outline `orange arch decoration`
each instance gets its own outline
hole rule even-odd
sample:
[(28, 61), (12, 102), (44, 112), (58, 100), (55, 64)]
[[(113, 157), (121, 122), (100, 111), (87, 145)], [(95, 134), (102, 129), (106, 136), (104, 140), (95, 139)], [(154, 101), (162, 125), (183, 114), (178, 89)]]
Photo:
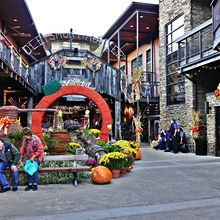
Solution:
[[(63, 86), (56, 92), (50, 95), (43, 97), (41, 101), (38, 104), (35, 109), (46, 109), (50, 107), (56, 100), (63, 96), (68, 95), (74, 94), (78, 95), (82, 95), (90, 99), (96, 104), (100, 111), (102, 119), (102, 127), (99, 136), (100, 139), (106, 142), (108, 141), (108, 130), (107, 126), (112, 123), (112, 119), (110, 110), (106, 102), (99, 93), (89, 88), (81, 86), (73, 85), (66, 85), (68, 86)], [(45, 113), (46, 112), (33, 112), (32, 117), (32, 129), (33, 133), (37, 135), (41, 138), (43, 137), (43, 134), (41, 129), (43, 117)]]

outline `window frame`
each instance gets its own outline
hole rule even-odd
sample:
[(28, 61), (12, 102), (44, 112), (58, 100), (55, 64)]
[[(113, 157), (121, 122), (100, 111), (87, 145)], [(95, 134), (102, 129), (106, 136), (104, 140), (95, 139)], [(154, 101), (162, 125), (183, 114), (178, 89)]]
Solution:
[[(177, 76), (181, 73), (178, 73), (179, 62), (178, 53), (178, 46), (176, 51), (175, 49), (174, 51), (173, 45), (176, 44), (174, 39), (173, 41), (173, 33), (181, 29), (182, 27), (184, 30), (184, 14), (181, 14), (175, 18), (171, 21), (165, 25), (165, 32), (166, 36), (165, 40), (166, 68), (166, 101), (167, 105), (172, 105), (183, 104), (185, 103), (185, 78), (181, 77), (183, 76)], [(179, 19), (183, 16), (183, 23), (174, 28), (173, 27), (173, 23)], [(183, 91), (179, 92), (171, 92), (173, 86), (174, 89), (176, 85), (184, 88)], [(170, 83), (167, 82), (170, 80), (168, 80), (170, 76), (174, 76), (176, 75), (177, 77), (177, 81)], [(168, 68), (173, 65), (175, 67), (177, 68), (169, 69), (169, 74), (168, 72)], [(184, 97), (184, 98), (178, 99), (178, 97), (176, 96), (183, 97)], [(168, 50), (168, 47), (171, 47), (171, 51)], [(169, 37), (170, 41), (168, 43), (168, 39)]]

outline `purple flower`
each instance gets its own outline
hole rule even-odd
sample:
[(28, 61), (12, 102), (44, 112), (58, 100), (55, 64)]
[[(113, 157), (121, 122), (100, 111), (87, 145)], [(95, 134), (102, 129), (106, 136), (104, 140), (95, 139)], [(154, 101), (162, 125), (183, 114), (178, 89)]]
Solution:
[(93, 167), (101, 165), (95, 160), (87, 160), (86, 163), (87, 166), (92, 166)]
[(87, 144), (91, 144), (92, 143), (91, 140), (87, 140)]

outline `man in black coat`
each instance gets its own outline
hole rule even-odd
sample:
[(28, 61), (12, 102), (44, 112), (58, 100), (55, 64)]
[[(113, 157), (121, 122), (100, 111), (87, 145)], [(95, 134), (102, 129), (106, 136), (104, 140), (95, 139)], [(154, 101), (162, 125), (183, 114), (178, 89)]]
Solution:
[(0, 140), (0, 181), (2, 185), (1, 193), (11, 190), (10, 186), (6, 178), (4, 171), (6, 168), (10, 168), (12, 172), (12, 187), (12, 191), (17, 191), (18, 187), (18, 170), (17, 166), (20, 155), (20, 154), (16, 147), (12, 144), (1, 139)]

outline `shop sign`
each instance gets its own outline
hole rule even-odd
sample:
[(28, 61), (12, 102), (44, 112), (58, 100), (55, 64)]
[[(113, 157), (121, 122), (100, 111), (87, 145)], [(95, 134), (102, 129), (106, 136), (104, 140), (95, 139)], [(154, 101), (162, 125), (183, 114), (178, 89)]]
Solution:
[(73, 79), (65, 80), (61, 81), (60, 83), (63, 85), (78, 85), (86, 87), (90, 87), (92, 83), (90, 82), (83, 81), (79, 79), (75, 78), (71, 78)]
[(215, 93), (215, 97), (218, 99), (220, 99), (220, 82), (217, 88), (214, 93)]

